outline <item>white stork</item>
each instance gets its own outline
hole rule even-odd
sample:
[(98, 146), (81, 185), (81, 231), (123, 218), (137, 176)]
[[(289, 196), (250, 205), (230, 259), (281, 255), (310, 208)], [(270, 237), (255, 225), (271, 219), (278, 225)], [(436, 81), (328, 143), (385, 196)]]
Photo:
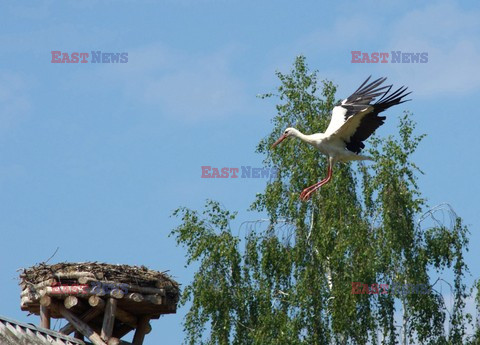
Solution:
[[(322, 153), (328, 156), (328, 170), (327, 177), (321, 181), (303, 190), (299, 197), (304, 201), (308, 200), (312, 193), (331, 180), (333, 167), (336, 162), (346, 162), (354, 160), (369, 160), (373, 158), (358, 154), (365, 146), (363, 142), (380, 126), (384, 123), (385, 117), (378, 114), (393, 106), (409, 100), (402, 100), (412, 92), (405, 93), (408, 88), (403, 86), (389, 95), (392, 85), (380, 87), (387, 78), (380, 78), (367, 85), (371, 75), (352, 95), (337, 104), (333, 109), (330, 124), (324, 133), (306, 135), (294, 128), (288, 127), (282, 135), (272, 146), (273, 148), (287, 138), (291, 136), (296, 137), (313, 146)], [(376, 102), (372, 104), (377, 96), (383, 96)]]

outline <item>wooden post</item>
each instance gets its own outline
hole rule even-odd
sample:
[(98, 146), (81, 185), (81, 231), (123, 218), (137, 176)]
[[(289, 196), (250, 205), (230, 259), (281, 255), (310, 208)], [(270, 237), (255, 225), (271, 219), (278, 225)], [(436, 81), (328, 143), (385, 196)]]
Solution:
[(50, 312), (47, 306), (40, 305), (40, 326), (47, 329), (50, 329)]
[(111, 337), (115, 319), (116, 308), (117, 304), (117, 300), (113, 298), (108, 298), (105, 310), (101, 333), (101, 338), (105, 340), (106, 341), (108, 341), (110, 337)]
[(63, 304), (56, 303), (57, 308), (64, 318), (65, 318), (80, 332), (86, 337), (95, 345), (106, 345), (106, 344), (97, 333), (92, 330), (86, 323), (81, 320), (75, 315), (65, 308)]
[(138, 318), (138, 321), (137, 326), (132, 343), (132, 345), (142, 345), (143, 343), (147, 328), (147, 325), (149, 325), (149, 320), (148, 316), (142, 316)]

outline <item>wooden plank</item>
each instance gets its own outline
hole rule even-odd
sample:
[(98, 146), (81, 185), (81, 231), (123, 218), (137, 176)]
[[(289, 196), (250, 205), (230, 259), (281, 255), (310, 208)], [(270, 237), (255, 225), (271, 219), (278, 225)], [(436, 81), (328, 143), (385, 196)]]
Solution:
[(75, 328), (75, 329), (81, 333), (86, 337), (95, 345), (107, 345), (101, 338), (99, 334), (95, 332), (84, 322), (75, 315), (65, 308), (63, 304), (59, 303), (54, 303), (64, 318), (68, 320)]
[(142, 316), (138, 318), (138, 323), (134, 336), (132, 343), (132, 345), (142, 345), (144, 340), (147, 328), (148, 323), (149, 325), (149, 320), (148, 316)]
[[(137, 327), (137, 323), (138, 321), (136, 316), (117, 306), (116, 308), (115, 317), (117, 319), (123, 323), (129, 326), (129, 328), (135, 328)], [(93, 307), (101, 306), (102, 308), (104, 307), (105, 303), (102, 298), (101, 298), (97, 296), (90, 296), (89, 300), (89, 304)], [(148, 334), (151, 330), (151, 326), (149, 324), (147, 327), (147, 332)]]
[(111, 337), (115, 319), (117, 300), (113, 298), (108, 298), (107, 303), (105, 307), (105, 311), (104, 316), (101, 333), (101, 338), (106, 341), (108, 341), (110, 337)]
[[(81, 320), (85, 323), (87, 323), (102, 313), (104, 308), (104, 304), (100, 307), (92, 308), (84, 312), (80, 317)], [(70, 323), (67, 324), (58, 331), (60, 332), (67, 335), (75, 331), (75, 327)]]
[(40, 326), (47, 329), (50, 329), (50, 313), (48, 307), (46, 306), (41, 305), (40, 308)]

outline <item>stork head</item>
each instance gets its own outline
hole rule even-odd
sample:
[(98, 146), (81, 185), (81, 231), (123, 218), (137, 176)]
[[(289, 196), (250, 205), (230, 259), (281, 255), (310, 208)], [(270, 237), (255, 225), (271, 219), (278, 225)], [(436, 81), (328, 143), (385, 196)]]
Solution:
[(271, 148), (273, 148), (279, 144), (284, 140), (289, 137), (296, 134), (297, 132), (296, 128), (290, 127), (286, 129), (285, 130), (278, 140), (273, 144)]

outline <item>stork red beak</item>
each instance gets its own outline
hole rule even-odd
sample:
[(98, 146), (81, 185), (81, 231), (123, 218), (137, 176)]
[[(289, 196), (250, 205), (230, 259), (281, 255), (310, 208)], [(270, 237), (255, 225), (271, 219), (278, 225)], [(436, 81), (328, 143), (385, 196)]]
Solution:
[(286, 136), (288, 135), (283, 134), (282, 135), (271, 147), (272, 149), (279, 144), (288, 137)]

